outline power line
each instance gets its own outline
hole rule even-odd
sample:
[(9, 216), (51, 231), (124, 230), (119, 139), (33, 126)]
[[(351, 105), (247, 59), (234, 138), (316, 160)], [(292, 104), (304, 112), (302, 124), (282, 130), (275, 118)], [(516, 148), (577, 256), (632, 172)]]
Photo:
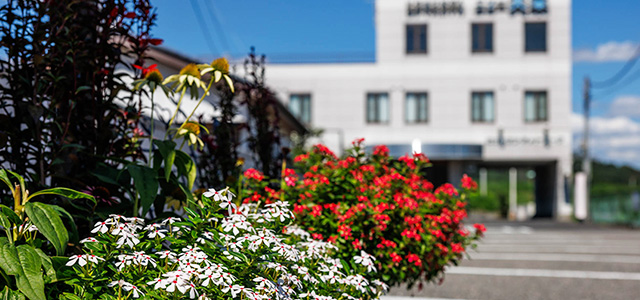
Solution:
[(593, 98), (597, 99), (601, 99), (620, 89), (625, 87), (637, 80), (640, 79), (640, 70), (639, 70), (634, 73), (628, 77), (627, 77), (625, 81), (621, 82), (617, 87), (613, 88), (609, 88), (605, 90), (598, 94), (596, 95), (598, 96)]
[(199, 25), (205, 38), (205, 39), (210, 51), (215, 55), (220, 53), (217, 48), (213, 42), (213, 36), (209, 30), (207, 26), (201, 13), (200, 7), (198, 3), (196, 2), (199, 0), (190, 0), (191, 5)]
[(222, 44), (225, 49), (229, 49), (229, 44), (226, 35), (225, 31), (222, 29), (222, 25), (218, 19), (216, 15), (215, 11), (212, 7), (212, 4), (213, 5), (211, 0), (204, 0), (204, 2), (211, 17), (211, 20), (213, 24), (213, 28), (215, 29)]
[(610, 87), (614, 85), (624, 77), (631, 69), (636, 63), (640, 57), (640, 46), (639, 44), (634, 53), (628, 60), (622, 68), (615, 74), (611, 77), (605, 80), (601, 81), (591, 81), (592, 88), (597, 89), (602, 89)]

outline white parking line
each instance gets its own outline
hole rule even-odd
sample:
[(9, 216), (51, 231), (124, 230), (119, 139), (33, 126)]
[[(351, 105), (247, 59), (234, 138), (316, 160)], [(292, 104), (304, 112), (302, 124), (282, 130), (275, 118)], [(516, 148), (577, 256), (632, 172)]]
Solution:
[(640, 273), (622, 272), (608, 272), (586, 271), (558, 270), (536, 269), (501, 268), (460, 267), (454, 267), (446, 270), (445, 273), (450, 274), (477, 275), (502, 276), (535, 277), (569, 278), (586, 279), (597, 279), (620, 280), (640, 280)]
[(625, 263), (640, 264), (640, 256), (618, 255), (599, 255), (577, 254), (558, 254), (536, 253), (476, 253), (472, 252), (470, 253), (471, 260), (496, 260), (519, 261), (555, 261), (578, 262), (598, 262), (621, 263)]

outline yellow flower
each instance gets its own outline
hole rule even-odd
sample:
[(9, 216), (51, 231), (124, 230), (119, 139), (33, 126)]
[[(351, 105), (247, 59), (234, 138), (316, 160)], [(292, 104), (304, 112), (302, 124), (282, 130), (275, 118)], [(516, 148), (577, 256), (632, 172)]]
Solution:
[(142, 78), (134, 81), (134, 89), (137, 90), (141, 89), (145, 85), (149, 86), (153, 92), (158, 86), (161, 87), (164, 92), (168, 95), (171, 93), (170, 89), (166, 87), (163, 83), (163, 76), (157, 68), (157, 63), (145, 68), (134, 64), (133, 67), (137, 69), (142, 71)]
[(224, 78), (230, 88), (232, 93), (234, 92), (234, 85), (229, 75), (228, 77), (229, 69), (229, 64), (226, 58), (219, 58), (214, 60), (211, 64), (202, 64), (197, 66), (200, 68), (200, 72), (203, 76), (208, 73), (213, 73), (214, 81), (217, 82), (222, 78)]
[(203, 141), (199, 137), (201, 125), (195, 122), (190, 121), (183, 124), (177, 131), (177, 137), (184, 137), (188, 142), (189, 146), (197, 145), (200, 150), (202, 150), (204, 146)]
[(206, 90), (206, 85), (201, 80), (201, 75), (198, 68), (195, 64), (191, 63), (186, 66), (181, 70), (179, 74), (175, 74), (168, 77), (163, 81), (164, 85), (171, 83), (172, 88), (177, 85), (175, 89), (176, 92), (181, 92), (185, 89), (189, 88), (190, 92), (190, 96), (193, 98), (198, 98), (199, 96), (198, 88), (203, 88), (201, 89)]

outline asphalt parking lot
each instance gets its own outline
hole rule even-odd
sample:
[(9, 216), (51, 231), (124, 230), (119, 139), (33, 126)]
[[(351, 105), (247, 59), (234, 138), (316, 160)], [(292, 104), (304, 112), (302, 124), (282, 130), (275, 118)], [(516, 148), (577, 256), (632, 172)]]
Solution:
[(470, 250), (470, 259), (465, 259), (460, 266), (450, 268), (446, 273), (444, 282), (440, 285), (428, 284), (421, 291), (416, 288), (410, 290), (400, 287), (393, 288), (387, 298), (391, 300), (412, 297), (431, 299), (490, 299), (494, 300), (531, 299), (640, 299), (640, 230), (617, 227), (604, 227), (587, 224), (561, 223), (549, 221), (532, 221), (520, 223), (500, 222), (485, 223), (488, 229), (487, 234), (476, 250)]

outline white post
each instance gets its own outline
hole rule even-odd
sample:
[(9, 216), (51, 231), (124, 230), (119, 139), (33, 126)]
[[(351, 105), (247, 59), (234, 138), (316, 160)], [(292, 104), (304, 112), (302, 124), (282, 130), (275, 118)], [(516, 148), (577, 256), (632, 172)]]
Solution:
[(588, 218), (587, 194), (587, 190), (588, 186), (587, 182), (588, 178), (586, 172), (576, 172), (574, 179), (574, 190), (575, 188), (574, 197), (574, 215), (577, 220), (583, 221)]
[(485, 168), (480, 168), (479, 173), (480, 188), (480, 193), (482, 196), (486, 196), (487, 194), (488, 187), (487, 186), (487, 169)]
[(511, 220), (515, 220), (517, 216), (517, 169), (513, 167), (509, 169), (509, 219)]

